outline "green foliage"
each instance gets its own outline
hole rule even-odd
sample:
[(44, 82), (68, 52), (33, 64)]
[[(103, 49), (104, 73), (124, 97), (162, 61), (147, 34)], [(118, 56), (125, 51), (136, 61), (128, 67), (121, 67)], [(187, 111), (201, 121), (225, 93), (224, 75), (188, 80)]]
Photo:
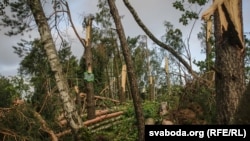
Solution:
[(184, 49), (185, 45), (182, 39), (182, 33), (180, 29), (174, 29), (174, 27), (170, 22), (166, 21), (165, 20), (164, 25), (166, 28), (166, 32), (164, 36), (163, 37), (164, 42), (168, 45), (170, 46), (179, 53), (182, 53)]
[(173, 4), (173, 8), (174, 7), (179, 10), (181, 11), (185, 11), (185, 9), (183, 5), (183, 2), (179, 1), (175, 1)]
[[(144, 83), (146, 82), (148, 78), (147, 77), (151, 74), (147, 74), (148, 72), (147, 59), (149, 58), (149, 54), (147, 57), (147, 53), (150, 51), (146, 48), (146, 46), (141, 43), (144, 42), (140, 40), (140, 36), (137, 36), (133, 38), (132, 37), (128, 37), (127, 39), (131, 52), (132, 58), (132, 62), (133, 60), (136, 75), (138, 78), (139, 83), (143, 82)], [(143, 77), (146, 75), (146, 78)], [(145, 42), (144, 44), (146, 44)], [(146, 72), (145, 70), (146, 68)], [(142, 69), (143, 68), (145, 69)]]
[[(194, 19), (198, 19), (199, 18), (198, 14), (199, 15), (198, 11), (194, 11), (191, 9), (192, 5), (199, 4), (197, 5), (201, 6), (208, 2), (205, 0), (188, 0), (188, 2), (183, 0), (175, 0), (177, 1), (173, 2), (173, 7), (182, 12), (183, 12), (183, 13), (178, 21), (184, 25), (187, 25), (189, 22), (190, 21)], [(188, 5), (189, 8), (185, 7), (185, 5)]]
[[(122, 115), (121, 119), (119, 119), (120, 122), (119, 123), (114, 125), (107, 129), (94, 133), (93, 134), (94, 137), (98, 139), (102, 139), (104, 138), (109, 141), (123, 141), (121, 140), (128, 141), (134, 141), (138, 139), (138, 134), (137, 127), (136, 118), (132, 101), (125, 103), (125, 105), (122, 105), (123, 109), (126, 109), (125, 113)], [(145, 115), (143, 116), (148, 117), (157, 117), (158, 104), (157, 102), (153, 102), (147, 101), (143, 104), (143, 108)]]
[(153, 76), (155, 79), (155, 85), (159, 85), (156, 83), (160, 82), (160, 78), (165, 75), (164, 71), (162, 70), (161, 65), (163, 59), (162, 52), (155, 48), (148, 47), (147, 38), (147, 36), (143, 35), (138, 35), (140, 36), (132, 37), (128, 37), (127, 40), (130, 48), (132, 59), (134, 66), (136, 75), (138, 79), (138, 83), (141, 86), (139, 87), (147, 89), (145, 90), (148, 91), (150, 86), (149, 81), (149, 77)]
[[(93, 69), (93, 73), (95, 78), (94, 83), (94, 87), (95, 87), (94, 91), (97, 95), (98, 94), (110, 83), (111, 79), (116, 78), (118, 78), (120, 74), (122, 63), (122, 58), (120, 53), (119, 52), (120, 49), (117, 42), (117, 38), (116, 30), (113, 29), (113, 23), (112, 16), (111, 16), (108, 3), (104, 0), (99, 0), (97, 5), (98, 11), (95, 15), (95, 20), (92, 22), (95, 22), (92, 32), (92, 39)], [(86, 70), (86, 66), (84, 58), (83, 57), (80, 61), (80, 68), (78, 74), (83, 77)]]
[[(5, 141), (12, 141), (16, 139), (22, 141), (22, 140), (37, 141), (47, 141), (51, 140), (47, 133), (40, 129), (41, 126), (34, 116), (33, 111), (32, 113), (32, 108), (25, 105), (20, 105), (20, 106), (10, 109), (6, 110), (3, 115), (1, 113), (0, 122), (0, 132), (1, 130), (0, 136), (0, 138), (2, 141), (4, 136), (5, 137)], [(9, 118), (4, 118), (4, 117), (8, 117)]]
[[(46, 56), (46, 53), (43, 45), (39, 39), (35, 39), (35, 40), (31, 42), (23, 41), (14, 48), (16, 52), (19, 56), (24, 56), (20, 64), (19, 73), (29, 78), (29, 84), (33, 86), (33, 94), (29, 96), (30, 101), (33, 106), (34, 110), (40, 112), (48, 122), (51, 122), (51, 125), (55, 124), (53, 120), (55, 116), (59, 113), (59, 109), (61, 109), (61, 105), (60, 98), (58, 98), (58, 93), (55, 80), (54, 75), (51, 70), (50, 65)], [(61, 49), (57, 52), (63, 67), (63, 71), (68, 81), (68, 83), (71, 88), (77, 84), (77, 77), (78, 64), (75, 56), (73, 56), (71, 52), (70, 47), (67, 42), (63, 42)]]
[[(94, 135), (91, 133), (90, 132), (87, 128), (81, 128), (78, 132), (80, 136), (81, 137), (77, 137), (81, 140), (86, 141), (96, 141), (94, 139)], [(64, 140), (70, 140), (70, 138), (65, 137), (67, 138), (65, 138), (64, 136)]]
[(95, 20), (99, 26), (100, 24), (102, 28), (111, 28), (112, 24), (112, 17), (110, 13), (109, 6), (106, 0), (98, 0), (98, 4), (97, 6), (100, 11), (97, 14), (96, 12)]
[(9, 78), (3, 77), (5, 76), (0, 76), (0, 99), (1, 99), (0, 103), (0, 107), (10, 107), (12, 104), (13, 100), (15, 100), (15, 99), (20, 97), (20, 93), (18, 93), (18, 89), (16, 89), (16, 88)]
[[(170, 89), (170, 93), (172, 94), (169, 94), (166, 92), (161, 95), (158, 98), (157, 96), (157, 101), (162, 102), (167, 102), (169, 107), (169, 109), (174, 110), (178, 108), (179, 107), (181, 94), (183, 91), (183, 87), (179, 85), (172, 85)], [(164, 88), (166, 89), (165, 86)]]
[[(195, 60), (193, 60), (193, 63), (199, 67), (201, 73), (204, 72), (209, 71), (211, 70), (211, 66), (214, 66), (215, 56), (215, 47), (214, 49), (215, 40), (213, 35), (211, 32), (211, 36), (207, 42), (206, 31), (206, 24), (202, 24), (201, 31), (202, 32), (199, 32), (197, 36), (200, 41), (201, 41), (201, 45), (202, 49), (201, 53), (206, 54), (206, 59), (204, 60), (199, 61)], [(210, 48), (209, 52), (208, 49), (208, 48)]]
[(22, 77), (16, 76), (8, 77), (0, 76), (0, 97), (2, 100), (0, 102), (0, 107), (9, 107), (14, 103), (12, 103), (14, 100), (21, 99), (21, 97), (29, 96), (31, 92), (30, 87), (29, 85), (25, 83), (25, 81)]
[[(144, 118), (149, 118), (149, 117), (157, 119), (158, 118), (159, 118), (158, 112), (159, 106), (160, 105), (159, 102), (155, 101), (147, 101), (147, 100), (142, 103), (143, 108)], [(134, 108), (133, 107), (131, 102), (131, 106), (126, 106), (128, 107), (125, 114), (124, 113), (125, 117), (130, 118), (135, 116)]]
[(114, 126), (110, 129), (108, 130), (108, 134), (105, 135), (109, 137), (109, 140), (116, 141), (122, 141), (120, 140), (129, 141), (135, 141), (137, 138), (137, 131), (138, 133), (137, 129), (136, 122), (134, 118), (132, 119), (128, 119), (128, 117), (124, 117), (122, 120), (122, 122), (118, 125)]
[(207, 67), (206, 62), (202, 60), (203, 61), (198, 61), (194, 60), (193, 63), (198, 66), (201, 72), (205, 72)]
[(143, 104), (143, 111), (145, 120), (147, 118), (151, 118), (158, 119), (159, 117), (159, 103), (154, 101), (145, 101)]
[(182, 13), (181, 19), (180, 17), (179, 22), (183, 24), (183, 25), (187, 25), (189, 20), (196, 19), (198, 19), (199, 18), (197, 13), (192, 11), (186, 11), (183, 15)]

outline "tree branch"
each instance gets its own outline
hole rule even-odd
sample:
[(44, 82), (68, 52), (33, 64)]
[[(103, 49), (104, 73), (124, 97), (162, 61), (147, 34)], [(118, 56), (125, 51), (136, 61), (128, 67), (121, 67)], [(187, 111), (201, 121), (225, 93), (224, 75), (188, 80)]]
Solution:
[(84, 39), (82, 39), (78, 33), (72, 20), (71, 14), (67, 1), (65, 4), (67, 10), (67, 14), (69, 18), (70, 23), (75, 34), (84, 48), (86, 48), (86, 43)]
[(36, 117), (42, 126), (42, 129), (46, 132), (51, 136), (52, 141), (58, 141), (58, 138), (55, 134), (53, 130), (49, 128), (46, 122), (39, 113), (38, 113), (34, 111), (33, 112), (34, 116)]
[(142, 29), (149, 37), (150, 39), (156, 43), (156, 44), (170, 52), (173, 56), (177, 58), (186, 68), (190, 74), (194, 75), (193, 72), (192, 67), (177, 53), (174, 49), (167, 45), (162, 42), (155, 37), (143, 23), (139, 17), (135, 10), (128, 1), (129, 0), (123, 0), (123, 1), (125, 5), (128, 9), (134, 18), (137, 23)]

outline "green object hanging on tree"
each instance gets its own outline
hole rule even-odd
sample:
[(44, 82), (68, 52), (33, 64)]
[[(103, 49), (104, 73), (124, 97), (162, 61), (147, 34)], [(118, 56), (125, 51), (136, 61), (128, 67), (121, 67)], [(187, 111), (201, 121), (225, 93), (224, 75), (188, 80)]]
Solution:
[(94, 80), (94, 74), (93, 73), (85, 72), (84, 73), (84, 80), (86, 80), (88, 82), (93, 82)]

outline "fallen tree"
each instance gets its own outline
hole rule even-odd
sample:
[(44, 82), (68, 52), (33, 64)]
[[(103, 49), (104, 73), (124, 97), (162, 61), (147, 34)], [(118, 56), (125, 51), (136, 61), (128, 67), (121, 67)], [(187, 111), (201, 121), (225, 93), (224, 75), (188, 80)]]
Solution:
[[(83, 125), (87, 127), (89, 129), (95, 129), (93, 128), (98, 127), (97, 131), (98, 130), (105, 129), (115, 124), (120, 123), (116, 121), (119, 121), (120, 117), (118, 117), (125, 113), (123, 111), (119, 111), (117, 112), (116, 112), (108, 114), (101, 115), (93, 119), (85, 121), (84, 123), (83, 121)], [(56, 137), (60, 138), (60, 137), (71, 133), (71, 129), (66, 129), (68, 130), (65, 130), (59, 133), (55, 134), (56, 136)], [(99, 112), (102, 113), (106, 113), (107, 111), (103, 112)], [(102, 122), (102, 121), (106, 121), (107, 122)]]

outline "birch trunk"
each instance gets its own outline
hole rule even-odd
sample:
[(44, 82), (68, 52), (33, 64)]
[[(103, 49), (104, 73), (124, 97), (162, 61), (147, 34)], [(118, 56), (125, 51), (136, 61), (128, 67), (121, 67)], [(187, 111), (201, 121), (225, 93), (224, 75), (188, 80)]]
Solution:
[(62, 66), (60, 63), (59, 57), (58, 57), (55, 45), (52, 37), (50, 28), (47, 22), (47, 20), (42, 7), (40, 0), (30, 0), (28, 4), (29, 4), (40, 34), (41, 40), (44, 46), (50, 65), (55, 77), (57, 86), (60, 94), (60, 99), (62, 100), (64, 113), (65, 113), (65, 117), (73, 130), (76, 131), (83, 126), (82, 121), (76, 109), (75, 103), (74, 102), (69, 93), (69, 87), (65, 78), (65, 76), (62, 71)]

